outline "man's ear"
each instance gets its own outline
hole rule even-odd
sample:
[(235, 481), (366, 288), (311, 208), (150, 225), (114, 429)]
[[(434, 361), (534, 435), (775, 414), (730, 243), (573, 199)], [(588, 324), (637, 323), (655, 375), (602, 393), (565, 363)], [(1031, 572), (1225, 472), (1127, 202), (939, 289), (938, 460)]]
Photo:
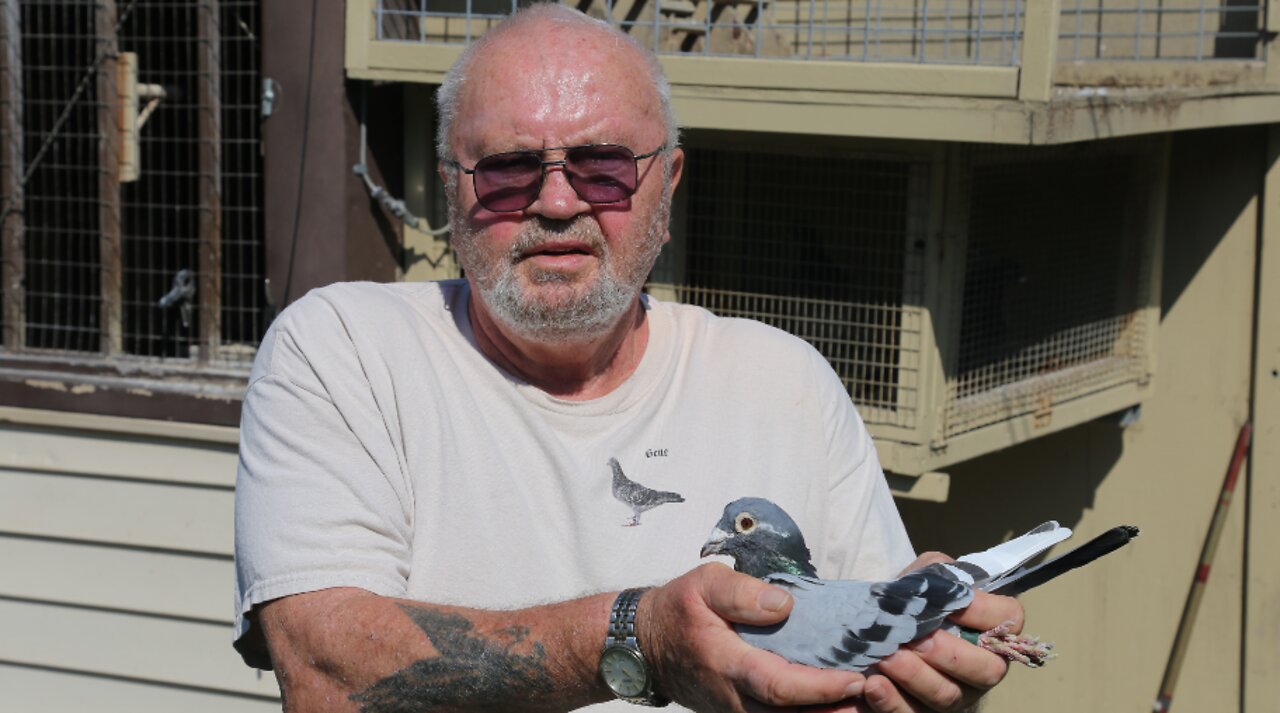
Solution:
[(668, 200), (672, 200), (682, 175), (684, 156), (683, 148), (676, 147), (672, 152), (671, 175), (669, 190)]

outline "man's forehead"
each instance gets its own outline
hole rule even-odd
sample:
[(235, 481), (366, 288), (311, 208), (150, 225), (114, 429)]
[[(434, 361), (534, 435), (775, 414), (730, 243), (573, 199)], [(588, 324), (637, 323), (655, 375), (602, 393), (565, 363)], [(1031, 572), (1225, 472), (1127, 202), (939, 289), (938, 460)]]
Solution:
[[(658, 94), (645, 58), (630, 43), (596, 29), (569, 23), (530, 23), (530, 27), (513, 30), (494, 38), (473, 60), (462, 88), (455, 126), (456, 147), (478, 148), (488, 152), (580, 143), (626, 143), (636, 140), (636, 133), (653, 133), (646, 128), (652, 123), (658, 132), (665, 133)], [(551, 31), (561, 29), (569, 36), (559, 39)], [(530, 31), (542, 26), (547, 32)]]
[(543, 20), (519, 25), (497, 35), (482, 47), (472, 61), (470, 75), (506, 77), (518, 83), (540, 68), (554, 68), (561, 81), (573, 82), (575, 76), (598, 76), (613, 75), (630, 78), (635, 85), (652, 85), (651, 73), (642, 49), (610, 29), (573, 22)]

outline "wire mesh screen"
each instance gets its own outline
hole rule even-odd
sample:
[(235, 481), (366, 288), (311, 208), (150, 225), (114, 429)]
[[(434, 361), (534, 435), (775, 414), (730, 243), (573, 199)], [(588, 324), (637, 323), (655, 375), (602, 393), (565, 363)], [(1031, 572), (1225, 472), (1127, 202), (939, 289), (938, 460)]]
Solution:
[(903, 157), (823, 157), (690, 148), (685, 177), (688, 183), (683, 246), (664, 255), (654, 274), (655, 289), (671, 290), (680, 301), (703, 306), (720, 315), (756, 319), (797, 335), (814, 345), (834, 367), (868, 423), (911, 427), (917, 418), (919, 392), (922, 269), (916, 244), (924, 239), (927, 164)]
[(1145, 323), (1138, 313), (1148, 302), (1151, 286), (1148, 214), (1151, 173), (1150, 153), (1075, 147), (1067, 149), (1021, 149), (987, 154), (976, 159), (969, 182), (968, 248), (965, 262), (956, 374), (948, 378), (947, 436), (954, 436), (1010, 417), (1032, 413), (1050, 413), (1055, 403), (1145, 376), (1147, 367)]
[(1207, 0), (1063, 0), (1059, 28), (1058, 60), (1161, 60), (1262, 59), (1265, 36), (1265, 7), (1257, 0), (1211, 2)]
[[(1022, 0), (776, 0), (577, 0), (567, 3), (591, 15), (616, 24), (659, 53), (862, 61), (881, 61), (1000, 65), (1016, 65), (1021, 34)], [(376, 39), (465, 45), (520, 6), (528, 4), (527, 0), (379, 0), (374, 7)]]
[[(20, 214), (24, 296), (6, 293), (6, 300), (25, 298), (26, 345), (37, 348), (84, 351), (99, 350), (100, 272), (98, 267), (100, 210), (98, 108), (93, 78), (100, 52), (99, 39), (95, 31), (96, 9), (92, 1), (65, 3), (21, 2), (19, 54), (21, 65), (6, 71), (22, 72), (22, 95), (23, 151), (16, 159), (42, 157), (34, 169), (24, 164), (23, 204), (19, 206), (6, 201), (5, 210)], [(56, 126), (58, 140), (47, 141)]]
[(128, 355), (208, 362), (241, 361), (250, 355), (264, 328), (259, 99), (258, 0), (0, 0), (0, 7), (14, 14), (19, 52), (0, 53), (4, 76), (19, 78), (18, 100), (5, 104), (5, 128), (22, 136), (21, 154), (12, 157), (19, 181), (0, 181), (6, 213), (19, 217), (2, 244), (7, 277), (18, 272), (21, 279), (4, 283), (5, 352)]

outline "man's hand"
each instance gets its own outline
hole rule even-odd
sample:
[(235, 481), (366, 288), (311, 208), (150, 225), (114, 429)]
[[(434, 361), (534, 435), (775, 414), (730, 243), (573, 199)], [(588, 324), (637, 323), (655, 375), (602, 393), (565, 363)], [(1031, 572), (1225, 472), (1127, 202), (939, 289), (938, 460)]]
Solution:
[(766, 625), (783, 620), (790, 612), (792, 599), (784, 590), (711, 562), (643, 595), (637, 615), (638, 636), (645, 654), (654, 667), (660, 691), (693, 710), (745, 712), (784, 707), (821, 705), (832, 706), (847, 701), (849, 710), (855, 710), (850, 699), (863, 693), (864, 676), (856, 673), (819, 669), (787, 662), (775, 654), (747, 645), (727, 622)]
[[(1008, 663), (1001, 657), (943, 631), (936, 631), (884, 659), (878, 665), (879, 673), (869, 677), (864, 687), (865, 708), (876, 713), (912, 713), (930, 711), (963, 711), (1002, 680), (1008, 669)], [(950, 617), (955, 623), (981, 632), (1010, 621), (1011, 633), (1021, 633), (1025, 615), (1021, 604), (1013, 598), (976, 591), (970, 606)], [(941, 553), (925, 553), (904, 571), (911, 571), (932, 563), (953, 561)]]

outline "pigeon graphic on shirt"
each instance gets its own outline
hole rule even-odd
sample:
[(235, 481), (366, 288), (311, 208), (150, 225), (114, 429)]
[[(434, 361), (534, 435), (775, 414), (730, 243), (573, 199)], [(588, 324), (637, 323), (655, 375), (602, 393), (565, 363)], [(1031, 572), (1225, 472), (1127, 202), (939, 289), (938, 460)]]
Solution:
[(609, 465), (613, 473), (612, 492), (615, 498), (632, 509), (633, 516), (625, 526), (639, 526), (641, 514), (663, 504), (684, 502), (684, 497), (677, 493), (651, 489), (627, 478), (616, 458), (610, 458)]

